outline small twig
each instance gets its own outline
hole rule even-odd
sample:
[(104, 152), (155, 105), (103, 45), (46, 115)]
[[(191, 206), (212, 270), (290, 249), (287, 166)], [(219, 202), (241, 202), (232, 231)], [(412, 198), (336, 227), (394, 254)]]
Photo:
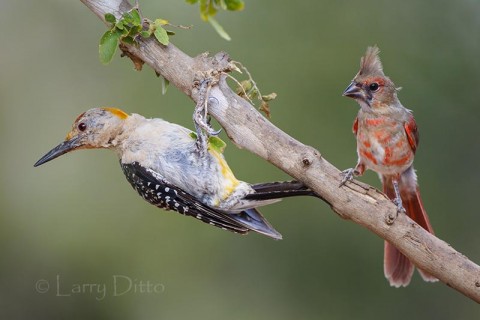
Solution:
[(234, 77), (231, 75), (227, 73), (224, 74), (226, 74), (228, 78), (232, 79), (238, 86), (242, 90), (243, 94), (243, 97), (249, 101), (252, 105), (254, 104), (245, 90), (245, 89), (241, 83)]
[(262, 100), (262, 95), (255, 81), (254, 81), (252, 76), (246, 67), (241, 63), (237, 61), (232, 62), (240, 67), (243, 71), (244, 70), (247, 75), (249, 79), (252, 83), (252, 90), (254, 90), (257, 92), (259, 101), (260, 100)]

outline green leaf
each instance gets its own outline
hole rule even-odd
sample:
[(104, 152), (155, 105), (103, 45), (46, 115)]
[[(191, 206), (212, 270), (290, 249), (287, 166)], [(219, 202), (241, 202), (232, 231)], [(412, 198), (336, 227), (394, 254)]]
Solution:
[(194, 132), (190, 132), (190, 134), (189, 134), (191, 138), (193, 138), (195, 141), (197, 138), (197, 134)]
[(219, 138), (215, 136), (210, 136), (208, 140), (209, 144), (209, 147), (214, 150), (220, 152), (218, 153), (223, 153), (226, 147), (226, 143), (222, 140)]
[[(153, 24), (153, 29), (163, 28), (162, 26), (170, 24), (169, 23), (169, 21), (164, 19), (156, 19)], [(165, 30), (167, 35), (174, 35), (175, 33), (171, 31), (167, 30)], [(167, 43), (168, 45), (168, 42)]]
[(169, 85), (169, 81), (166, 78), (162, 77), (162, 95), (164, 95), (168, 92), (167, 91)]
[(277, 94), (274, 92), (267, 95), (264, 95), (261, 97), (263, 101), (267, 101), (266, 102), (273, 100), (277, 97)]
[(132, 37), (134, 37), (141, 33), (142, 28), (139, 26), (134, 26), (129, 30), (128, 35)]
[(122, 42), (126, 43), (127, 44), (134, 45), (135, 43), (134, 38), (130, 36), (126, 36), (128, 37), (124, 37), (122, 40)]
[(186, 2), (190, 4), (194, 4), (198, 2), (198, 0), (186, 0)]
[(115, 24), (116, 22), (116, 18), (113, 14), (109, 13), (107, 13), (106, 15), (105, 13), (105, 17), (104, 15), (106, 21), (110, 23)]
[(124, 13), (123, 17), (122, 21), (123, 20), (125, 24), (133, 24), (133, 17), (131, 13), (129, 12), (125, 12), (127, 13)]
[(221, 37), (228, 41), (232, 40), (231, 39), (230, 37), (220, 24), (212, 17), (209, 17), (208, 20), (212, 26)]
[(135, 26), (140, 26), (142, 23), (140, 15), (137, 9), (131, 11), (132, 20), (132, 24)]
[(208, 0), (200, 0), (199, 8), (200, 10), (201, 18), (206, 21), (208, 18)]
[(220, 6), (223, 10), (227, 10), (227, 6), (224, 0), (215, 0), (215, 3)]
[(108, 64), (112, 59), (117, 49), (118, 43), (120, 36), (119, 32), (113, 31), (109, 31), (105, 32), (100, 41), (99, 50), (99, 55), (100, 61), (104, 64)]
[(140, 34), (143, 38), (148, 38), (150, 37), (152, 33), (149, 31), (141, 31)]
[(243, 80), (240, 84), (235, 90), (235, 91), (238, 95), (243, 96), (246, 94), (248, 95), (248, 92), (253, 88), (253, 84), (251, 80)]
[(126, 27), (122, 30), (116, 31), (121, 34), (122, 38), (128, 36), (129, 34), (129, 29), (130, 28)]
[(124, 29), (124, 20), (119, 20), (115, 25), (116, 28), (122, 30)]
[(156, 27), (165, 25), (169, 24), (168, 20), (162, 19), (156, 19), (154, 22), (154, 24)]
[(201, 17), (204, 21), (208, 21), (210, 17), (215, 15), (217, 11), (216, 7), (214, 5), (213, 1), (209, 0), (200, 0), (200, 9)]
[(226, 8), (231, 11), (239, 11), (244, 9), (244, 2), (241, 0), (224, 0), (225, 2)]
[(167, 46), (169, 42), (169, 38), (165, 29), (160, 26), (159, 26), (155, 29), (154, 34), (155, 36), (160, 43), (166, 46)]

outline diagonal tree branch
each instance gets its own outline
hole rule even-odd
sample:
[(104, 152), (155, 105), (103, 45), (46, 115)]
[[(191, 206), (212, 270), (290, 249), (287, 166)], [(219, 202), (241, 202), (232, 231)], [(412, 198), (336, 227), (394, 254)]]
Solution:
[[(331, 206), (332, 210), (341, 216), (367, 228), (382, 238), (393, 244), (417, 266), (480, 304), (480, 267), (445, 242), (426, 231), (405, 215), (399, 215), (395, 220), (396, 207), (385, 195), (372, 187), (357, 181), (348, 182), (344, 187), (338, 188), (341, 178), (340, 171), (321, 156), (320, 152), (292, 138), (263, 117), (252, 105), (234, 93), (226, 83), (225, 76), (220, 76), (218, 84), (211, 88), (210, 96), (216, 98), (219, 103), (209, 106), (209, 113), (221, 124), (232, 141), (239, 147), (247, 150), (270, 162), (291, 176), (307, 185), (318, 194)], [(125, 45), (121, 49), (142, 60), (196, 102), (197, 92), (194, 86), (194, 81), (232, 70), (228, 55), (222, 52), (211, 58), (204, 54), (193, 58), (187, 55), (172, 44), (165, 47), (152, 38), (140, 40), (137, 46)], [(103, 21), (105, 13), (112, 13), (118, 18), (131, 7), (127, 0), (80, 0)]]

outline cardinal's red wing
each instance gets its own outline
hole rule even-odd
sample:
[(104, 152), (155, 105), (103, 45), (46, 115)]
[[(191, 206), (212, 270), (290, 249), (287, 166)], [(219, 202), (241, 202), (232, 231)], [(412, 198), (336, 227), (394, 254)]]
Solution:
[(358, 129), (358, 117), (356, 117), (353, 124), (352, 130), (355, 136), (357, 135)]
[(405, 123), (404, 126), (408, 141), (414, 153), (415, 153), (419, 143), (419, 133), (415, 120), (413, 116), (411, 116), (408, 122)]

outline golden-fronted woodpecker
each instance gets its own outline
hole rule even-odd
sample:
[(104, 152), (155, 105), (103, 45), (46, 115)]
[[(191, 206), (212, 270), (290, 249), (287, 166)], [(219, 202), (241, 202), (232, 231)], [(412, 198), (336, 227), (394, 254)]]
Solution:
[(265, 183), (253, 185), (237, 180), (223, 157), (221, 150), (209, 144), (206, 153), (198, 149), (195, 135), (191, 130), (158, 118), (149, 119), (137, 114), (128, 115), (124, 111), (114, 108), (93, 108), (78, 116), (64, 141), (50, 151), (35, 163), (35, 167), (45, 163), (73, 150), (91, 148), (101, 148), (112, 149), (118, 155), (123, 172), (131, 185), (146, 201), (158, 207), (194, 217), (208, 224), (227, 230), (243, 234), (251, 230), (276, 239), (282, 239), (281, 234), (275, 230), (256, 208), (277, 201), (281, 198), (300, 195), (315, 195), (302, 184), (295, 181)]

